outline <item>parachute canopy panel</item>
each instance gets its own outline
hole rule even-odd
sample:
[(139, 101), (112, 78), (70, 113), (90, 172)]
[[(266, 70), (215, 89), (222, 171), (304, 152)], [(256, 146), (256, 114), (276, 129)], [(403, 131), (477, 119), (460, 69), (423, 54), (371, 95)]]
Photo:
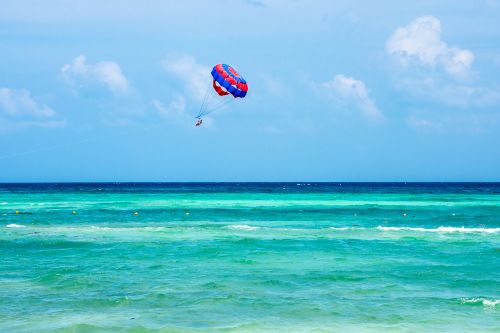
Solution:
[(213, 69), (211, 73), (213, 80), (213, 87), (216, 92), (221, 96), (225, 95), (230, 94), (234, 97), (244, 98), (246, 96), (248, 89), (247, 83), (243, 77), (232, 67), (226, 64), (217, 64)]

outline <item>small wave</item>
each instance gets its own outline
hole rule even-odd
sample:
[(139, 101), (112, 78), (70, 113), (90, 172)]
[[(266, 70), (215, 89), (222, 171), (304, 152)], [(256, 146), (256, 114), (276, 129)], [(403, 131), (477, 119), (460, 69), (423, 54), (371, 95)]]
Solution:
[(8, 228), (21, 228), (25, 227), (24, 225), (14, 224), (9, 224), (5, 226)]
[(137, 228), (136, 229), (151, 231), (163, 231), (168, 230), (168, 228), (160, 226), (156, 227), (150, 226), (145, 226), (147, 227)]
[(97, 230), (109, 230), (118, 229), (116, 228), (104, 227), (94, 226), (90, 226), (90, 229)]
[(438, 231), (445, 232), (454, 232), (475, 233), (495, 233), (500, 232), (500, 228), (468, 228), (462, 227), (458, 228), (450, 227), (440, 227), (439, 226)]
[(352, 230), (361, 230), (365, 228), (357, 227), (330, 227), (331, 230), (341, 231)]
[(452, 233), (456, 232), (461, 233), (496, 233), (500, 232), (500, 228), (477, 228), (455, 227), (449, 227), (441, 226), (437, 228), (432, 228), (410, 227), (390, 227), (378, 226), (376, 229), (384, 231), (408, 231), (427, 232), (431, 232)]
[(486, 307), (493, 307), (500, 306), (500, 299), (495, 300), (491, 300), (486, 298), (466, 298), (462, 299), (462, 304), (477, 304), (482, 305)]
[(432, 232), (438, 229), (430, 229), (414, 227), (389, 227), (379, 226), (375, 228), (383, 231), (412, 231), (431, 232)]
[(7, 202), (1, 202), (1, 205), (7, 205), (9, 203)]
[(259, 227), (246, 225), (232, 225), (228, 228), (239, 230), (255, 230), (259, 229)]
[(155, 227), (151, 226), (137, 227), (112, 227), (90, 226), (91, 231), (92, 230), (111, 231), (159, 231), (166, 230), (166, 228), (164, 227)]

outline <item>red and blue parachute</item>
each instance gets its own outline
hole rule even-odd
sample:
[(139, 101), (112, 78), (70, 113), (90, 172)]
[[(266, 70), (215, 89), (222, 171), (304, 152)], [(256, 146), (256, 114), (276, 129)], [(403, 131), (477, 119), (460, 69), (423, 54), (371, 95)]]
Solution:
[[(200, 119), (204, 116), (224, 106), (238, 98), (244, 98), (248, 91), (248, 85), (245, 79), (232, 67), (226, 64), (216, 64), (211, 71), (212, 81), (208, 88), (198, 114), (196, 118)], [(231, 99), (227, 98), (230, 94), (233, 98)]]

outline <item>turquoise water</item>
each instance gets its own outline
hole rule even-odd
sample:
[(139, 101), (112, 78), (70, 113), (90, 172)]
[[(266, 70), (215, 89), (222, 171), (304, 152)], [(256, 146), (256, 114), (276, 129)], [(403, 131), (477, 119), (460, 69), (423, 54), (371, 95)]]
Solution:
[(500, 184), (307, 184), (50, 184), (0, 185), (0, 332), (252, 332), (256, 331), (329, 332), (444, 332), (500, 332)]

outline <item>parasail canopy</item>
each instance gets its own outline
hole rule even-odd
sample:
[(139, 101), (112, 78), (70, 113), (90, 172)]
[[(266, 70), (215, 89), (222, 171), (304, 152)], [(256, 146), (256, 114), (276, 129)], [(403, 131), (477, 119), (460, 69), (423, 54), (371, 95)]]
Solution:
[(211, 73), (213, 80), (213, 86), (216, 92), (221, 96), (229, 94), (233, 95), (236, 99), (238, 97), (242, 98), (246, 96), (248, 90), (248, 86), (246, 80), (232, 67), (226, 64), (217, 64), (213, 69)]
[[(232, 67), (226, 64), (216, 64), (211, 71), (212, 79), (208, 88), (198, 114), (196, 118), (200, 119), (204, 116), (228, 104), (237, 98), (243, 98), (247, 95), (248, 89), (248, 85), (245, 79)], [(221, 97), (229, 96), (230, 95), (235, 99), (221, 99)]]

